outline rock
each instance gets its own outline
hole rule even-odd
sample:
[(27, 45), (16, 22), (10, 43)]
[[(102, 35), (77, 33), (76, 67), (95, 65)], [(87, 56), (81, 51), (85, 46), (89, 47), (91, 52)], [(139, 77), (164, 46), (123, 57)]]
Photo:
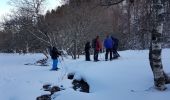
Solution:
[(44, 84), (43, 87), (44, 91), (50, 91), (51, 87), (51, 84)]
[(53, 86), (50, 90), (51, 94), (55, 94), (53, 93), (57, 92), (61, 90), (60, 87), (56, 86)]
[(51, 95), (49, 94), (44, 94), (46, 95), (42, 95), (36, 98), (36, 100), (51, 100)]
[(56, 92), (63, 90), (65, 90), (60, 88), (61, 87), (55, 86), (52, 87), (51, 84), (44, 84), (43, 87), (44, 91), (48, 91), (52, 94), (48, 94), (42, 95), (36, 98), (36, 100), (51, 100), (51, 96)]
[(83, 80), (84, 79), (79, 80), (75, 80), (77, 79), (73, 80), (72, 85), (73, 83), (73, 89), (76, 90), (80, 90), (80, 92), (84, 92), (89, 93), (89, 87), (88, 83)]
[(70, 73), (67, 75), (68, 79), (72, 80), (73, 79), (75, 74), (74, 73)]

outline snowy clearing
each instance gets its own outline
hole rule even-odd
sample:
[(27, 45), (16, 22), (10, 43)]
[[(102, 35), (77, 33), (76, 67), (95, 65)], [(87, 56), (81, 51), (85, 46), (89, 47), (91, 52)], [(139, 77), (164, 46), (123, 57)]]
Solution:
[[(52, 97), (56, 100), (116, 100), (169, 100), (170, 96), (170, 85), (167, 85), (168, 89), (162, 92), (158, 91), (153, 88), (153, 77), (148, 58), (148, 50), (138, 51), (128, 50), (119, 52), (121, 57), (112, 61), (104, 61), (104, 54), (100, 54), (98, 58), (102, 61), (96, 62), (91, 61), (89, 62), (84, 61), (84, 56), (77, 60), (72, 60), (71, 58), (65, 59), (59, 63), (60, 71), (50, 71), (51, 66), (47, 66), (23, 65), (27, 63), (32, 63), (44, 57), (42, 54), (28, 54), (24, 55), (14, 54), (0, 54), (0, 100), (35, 100), (38, 96), (49, 93), (42, 90), (43, 84), (49, 83), (53, 85), (63, 85), (65, 89), (59, 92), (55, 93)], [(75, 73), (77, 77), (81, 77), (86, 80), (90, 87), (90, 93), (86, 93), (75, 91), (72, 88), (71, 81), (62, 76), (66, 74), (65, 72), (70, 73)], [(163, 66), (166, 73), (170, 72), (170, 49), (164, 49), (162, 54), (163, 58)], [(51, 60), (49, 60), (49, 65), (51, 65)], [(91, 55), (91, 59), (93, 58)]]

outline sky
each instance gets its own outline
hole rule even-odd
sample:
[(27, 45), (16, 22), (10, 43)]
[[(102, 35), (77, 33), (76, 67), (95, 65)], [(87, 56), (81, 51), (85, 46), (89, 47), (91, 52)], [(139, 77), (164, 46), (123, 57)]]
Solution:
[[(11, 0), (1, 0), (0, 3), (0, 20), (4, 19), (3, 18), (3, 16), (8, 15), (6, 14), (10, 13), (10, 9), (12, 9), (12, 7), (8, 4), (9, 3), (7, 2)], [(61, 0), (47, 0), (47, 4), (44, 6), (46, 6), (46, 10), (49, 9), (51, 9), (56, 8), (56, 7), (61, 5)]]

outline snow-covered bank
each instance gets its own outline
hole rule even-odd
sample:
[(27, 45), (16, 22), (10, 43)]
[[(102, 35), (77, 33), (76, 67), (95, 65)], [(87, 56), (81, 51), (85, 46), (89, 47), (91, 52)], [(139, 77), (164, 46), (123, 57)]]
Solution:
[[(47, 83), (58, 84), (62, 84), (66, 89), (60, 92), (54, 93), (55, 100), (115, 100), (169, 100), (170, 96), (170, 85), (167, 85), (168, 89), (166, 91), (162, 92), (153, 89), (153, 76), (149, 65), (148, 54), (148, 50), (138, 51), (126, 50), (128, 51), (123, 51), (119, 52), (121, 56), (120, 58), (112, 61), (104, 61), (104, 54), (100, 54), (98, 58), (102, 61), (96, 62), (91, 61), (89, 62), (84, 61), (84, 56), (77, 60), (67, 59), (59, 63), (60, 70), (56, 72), (54, 71), (49, 71), (51, 67), (49, 66), (44, 67), (31, 65), (29, 66), (23, 65), (26, 63), (34, 62), (45, 56), (38, 54), (29, 54), (25, 55), (11, 54), (0, 54), (0, 100), (35, 100), (36, 97), (46, 93), (48, 93), (41, 90), (43, 84)], [(71, 88), (71, 84), (69, 80), (60, 78), (64, 74), (62, 70), (72, 73), (76, 73), (76, 75), (82, 77), (89, 83), (90, 87), (90, 93), (84, 93), (75, 91)], [(170, 66), (169, 68), (170, 63), (169, 58), (170, 60), (170, 49), (164, 49), (162, 54), (163, 58), (163, 65), (166, 72), (170, 72)], [(51, 64), (51, 61), (48, 62)]]

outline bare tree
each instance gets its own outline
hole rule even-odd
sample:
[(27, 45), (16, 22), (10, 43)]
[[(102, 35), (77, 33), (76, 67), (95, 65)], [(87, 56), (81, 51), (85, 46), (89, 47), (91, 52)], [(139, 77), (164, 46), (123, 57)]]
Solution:
[(95, 10), (90, 9), (95, 5), (90, 2), (91, 1), (85, 0), (70, 0), (69, 4), (67, 5), (65, 5), (65, 9), (62, 23), (64, 26), (65, 27), (63, 31), (67, 33), (67, 37), (69, 37), (71, 41), (70, 42), (71, 45), (67, 47), (71, 48), (70, 49), (74, 59), (75, 59), (81, 54), (83, 54), (84, 48), (84, 46), (85, 42), (90, 41), (91, 41), (94, 36), (97, 32), (95, 27), (98, 26), (99, 28), (100, 24), (98, 24), (100, 16), (101, 13), (99, 13)]
[(8, 3), (11, 5), (15, 7), (16, 8), (12, 15), (10, 20), (16, 20), (15, 25), (16, 23), (15, 27), (18, 28), (20, 34), (17, 34), (21, 36), (23, 40), (22, 44), (23, 43), (25, 42), (26, 50), (27, 52), (31, 47), (32, 43), (30, 43), (31, 39), (35, 38), (48, 45), (52, 44), (51, 43), (50, 39), (49, 39), (48, 35), (39, 29), (38, 29), (37, 25), (38, 21), (39, 20), (41, 16), (42, 10), (43, 5), (46, 0), (12, 0)]

